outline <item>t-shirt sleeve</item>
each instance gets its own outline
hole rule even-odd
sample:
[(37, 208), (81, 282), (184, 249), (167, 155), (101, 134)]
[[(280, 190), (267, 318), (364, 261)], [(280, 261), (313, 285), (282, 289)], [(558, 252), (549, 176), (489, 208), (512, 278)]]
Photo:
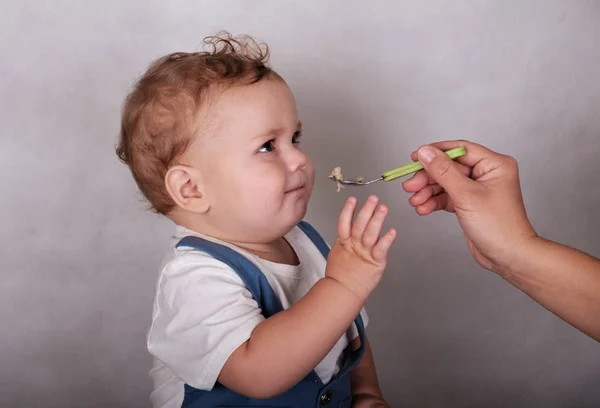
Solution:
[(158, 284), (153, 317), (148, 337), (148, 348), (151, 354), (160, 360), (181, 380), (192, 387), (203, 390), (212, 389), (226, 361), (237, 348), (249, 339), (254, 328), (265, 319), (258, 304), (239, 277), (230, 267), (206, 254), (196, 251), (188, 251), (176, 257), (165, 266)]

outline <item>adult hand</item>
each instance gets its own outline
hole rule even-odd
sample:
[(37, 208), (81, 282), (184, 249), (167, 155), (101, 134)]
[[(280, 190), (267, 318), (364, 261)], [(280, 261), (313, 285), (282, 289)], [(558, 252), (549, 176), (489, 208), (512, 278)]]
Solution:
[[(575, 249), (538, 237), (527, 218), (522, 198), (516, 161), (510, 157), (501, 155), (479, 145), (464, 141), (448, 141), (422, 147), (412, 154), (413, 160), (419, 160), (425, 168), (405, 183), (405, 191), (416, 193), (409, 200), (419, 214), (427, 215), (439, 209), (455, 213), (464, 232), (470, 251), (481, 266), (497, 273), (546, 308), (567, 322), (600, 342), (600, 260)], [(467, 155), (452, 161), (442, 151), (461, 146), (467, 147)]]
[[(455, 213), (464, 232), (469, 250), (480, 265), (489, 270), (498, 271), (507, 267), (518, 251), (524, 249), (531, 240), (537, 236), (527, 217), (523, 202), (519, 180), (517, 162), (511, 157), (496, 153), (480, 145), (465, 141), (446, 141), (422, 147), (412, 154), (412, 159), (420, 161), (425, 168), (403, 183), (404, 190), (415, 194), (408, 200), (420, 215), (429, 215), (435, 211), (442, 210)], [(452, 162), (443, 151), (464, 145), (468, 153)]]

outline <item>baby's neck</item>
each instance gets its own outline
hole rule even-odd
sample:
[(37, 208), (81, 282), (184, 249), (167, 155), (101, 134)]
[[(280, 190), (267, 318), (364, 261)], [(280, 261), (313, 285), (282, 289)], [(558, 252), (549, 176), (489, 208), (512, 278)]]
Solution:
[(253, 244), (230, 242), (230, 243), (239, 247), (261, 258), (272, 262), (291, 265), (299, 265), (299, 260), (296, 253), (292, 247), (284, 237), (282, 237), (268, 244)]
[(299, 265), (299, 260), (293, 248), (286, 239), (282, 236), (266, 242), (253, 242), (237, 239), (224, 235), (219, 231), (214, 229), (207, 225), (187, 222), (187, 220), (179, 219), (172, 217), (173, 221), (177, 224), (196, 232), (236, 246), (254, 255), (266, 260), (277, 263), (292, 265)]

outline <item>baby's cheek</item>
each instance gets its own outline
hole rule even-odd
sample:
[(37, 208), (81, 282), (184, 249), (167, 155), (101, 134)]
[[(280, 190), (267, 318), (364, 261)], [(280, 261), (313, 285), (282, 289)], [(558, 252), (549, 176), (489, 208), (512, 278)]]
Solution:
[(247, 208), (252, 208), (252, 210), (261, 213), (267, 211), (275, 205), (281, 193), (278, 193), (278, 189), (267, 183), (257, 183), (252, 186), (251, 191), (245, 191), (244, 197), (244, 201)]
[(313, 167), (311, 166), (309, 169), (308, 167), (306, 171), (307, 187), (308, 185), (310, 191), (312, 191), (313, 185), (314, 187), (315, 177), (315, 171)]

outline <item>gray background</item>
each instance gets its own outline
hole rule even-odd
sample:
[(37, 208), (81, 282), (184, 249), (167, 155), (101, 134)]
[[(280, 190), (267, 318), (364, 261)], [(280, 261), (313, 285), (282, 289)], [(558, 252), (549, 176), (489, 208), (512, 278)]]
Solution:
[[(600, 134), (600, 2), (596, 1), (262, 1), (3, 1), (0, 17), (0, 91), (1, 262), (0, 307), (0, 407), (148, 407), (150, 359), (145, 347), (158, 261), (173, 226), (166, 220), (146, 212), (127, 169), (116, 160), (113, 149), (118, 130), (119, 110), (126, 91), (151, 60), (167, 52), (197, 50), (202, 38), (220, 29), (251, 34), (271, 45), (273, 65), (288, 81), (296, 95), (306, 131), (305, 146), (317, 165), (318, 176), (308, 218), (332, 241), (338, 212), (349, 190), (338, 193), (326, 176), (334, 165), (342, 165), (348, 175), (369, 177), (407, 162), (409, 153), (421, 143), (450, 138), (468, 138), (514, 156), (520, 161), (525, 200), (538, 233), (600, 256), (600, 189), (598, 185)], [(600, 405), (600, 345), (582, 335), (494, 275), (479, 269), (469, 256), (454, 218), (443, 214), (420, 219), (409, 206), (399, 181), (362, 190), (360, 198), (374, 192), (392, 207), (389, 223), (401, 232), (382, 283), (367, 303), (372, 318), (369, 330), (383, 391), (392, 406), (582, 407)]]

